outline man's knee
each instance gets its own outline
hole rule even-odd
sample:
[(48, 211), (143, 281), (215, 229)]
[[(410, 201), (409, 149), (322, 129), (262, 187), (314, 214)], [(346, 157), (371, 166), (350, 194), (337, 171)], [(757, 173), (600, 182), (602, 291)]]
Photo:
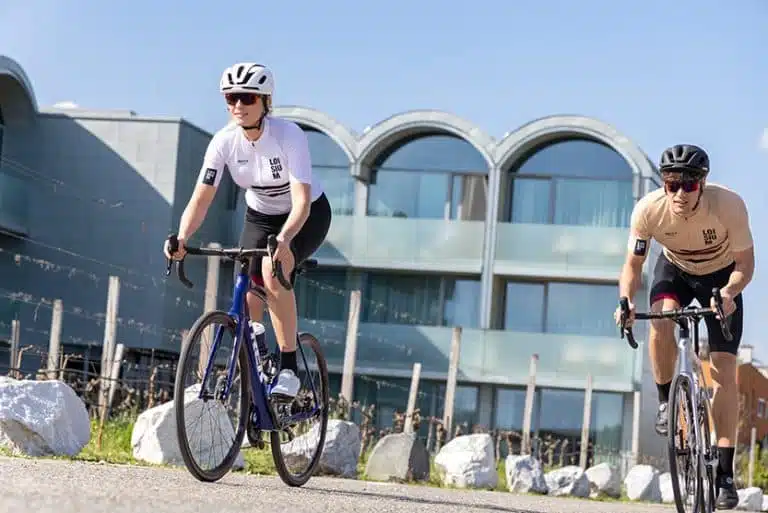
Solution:
[[(672, 319), (652, 319), (650, 323), (650, 329), (649, 336), (651, 340), (671, 342), (674, 342), (674, 332), (676, 324)], [(651, 311), (655, 313), (668, 310), (681, 308), (676, 298), (668, 297), (664, 297), (652, 302)]]

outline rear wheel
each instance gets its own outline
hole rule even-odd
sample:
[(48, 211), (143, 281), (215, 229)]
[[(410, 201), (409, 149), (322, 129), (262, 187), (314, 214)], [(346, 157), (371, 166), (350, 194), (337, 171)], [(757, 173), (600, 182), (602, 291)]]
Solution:
[(698, 448), (694, 428), (695, 418), (692, 397), (692, 384), (686, 376), (679, 375), (674, 378), (670, 391), (668, 448), (671, 483), (678, 513), (684, 513), (688, 511), (698, 513), (701, 502), (701, 480)]
[[(187, 469), (198, 480), (210, 482), (219, 480), (229, 471), (239, 455), (246, 428), (249, 399), (249, 380), (247, 354), (243, 343), (235, 360), (236, 364), (228, 396), (223, 396), (227, 382), (236, 332), (235, 321), (224, 311), (212, 311), (201, 316), (195, 323), (184, 341), (177, 370), (174, 395), (177, 437), (180, 451)], [(207, 377), (206, 383), (202, 383), (209, 358), (213, 360), (213, 366)], [(213, 348), (216, 331), (221, 331), (220, 342)], [(198, 394), (202, 387), (203, 393), (202, 400)], [(194, 426), (194, 422), (200, 422), (199, 427)]]
[(282, 480), (289, 486), (303, 486), (313, 474), (319, 464), (325, 442), (329, 410), (328, 374), (327, 365), (319, 343), (315, 337), (308, 333), (301, 333), (298, 338), (297, 356), (298, 376), (302, 383), (296, 397), (292, 403), (285, 404), (275, 403), (275, 410), (278, 422), (282, 424), (286, 418), (297, 414), (309, 417), (304, 421), (296, 422), (271, 432), (271, 449), (276, 469)]

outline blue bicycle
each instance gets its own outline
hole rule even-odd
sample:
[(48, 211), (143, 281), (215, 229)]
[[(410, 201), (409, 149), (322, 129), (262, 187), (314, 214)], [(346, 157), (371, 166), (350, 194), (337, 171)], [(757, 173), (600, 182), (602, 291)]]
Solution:
[[(248, 274), (249, 258), (253, 256), (269, 257), (273, 262), (273, 274), (287, 290), (294, 286), (283, 274), (279, 261), (275, 262), (272, 256), (277, 245), (275, 237), (270, 237), (266, 249), (185, 247), (187, 255), (216, 256), (230, 259), (240, 265), (234, 288), (232, 304), (228, 312), (217, 310), (206, 312), (197, 319), (183, 341), (176, 376), (174, 392), (177, 436), (184, 463), (192, 475), (201, 481), (214, 482), (227, 474), (236, 461), (246, 435), (251, 445), (263, 450), (262, 433), (269, 432), (272, 457), (281, 479), (289, 486), (301, 486), (307, 482), (318, 466), (325, 441), (329, 410), (328, 369), (318, 341), (313, 335), (303, 332), (297, 335), (298, 377), (303, 378), (302, 363), (307, 375), (313, 370), (319, 373), (319, 384), (303, 385), (295, 398), (289, 402), (280, 397), (271, 397), (271, 388), (279, 372), (279, 348), (269, 351), (264, 336), (252, 337), (245, 297), (250, 281)], [(205, 441), (210, 441), (213, 447), (202, 452), (209, 457), (219, 452), (223, 457), (219, 463), (206, 468), (193, 457), (193, 449), (198, 449)], [(218, 410), (209, 426), (198, 431), (189, 429), (187, 415), (200, 418), (208, 407)], [(237, 421), (221, 423), (222, 415), (228, 415), (225, 404), (232, 398), (238, 413)], [(189, 288), (194, 287), (184, 272), (184, 258), (177, 261), (178, 279)], [(308, 259), (296, 265), (296, 275), (317, 266), (316, 260)], [(304, 422), (320, 419), (318, 425), (302, 433), (297, 426)], [(267, 294), (263, 287), (252, 285), (250, 290), (267, 302)], [(173, 234), (169, 239), (171, 253), (177, 252), (179, 241)], [(288, 455), (282, 452), (281, 437), (284, 433), (288, 438)], [(200, 378), (199, 385), (186, 385), (189, 377)], [(288, 467), (294, 464), (305, 467), (296, 474)], [(306, 442), (316, 450), (298, 448), (299, 442)], [(222, 340), (225, 334), (232, 338), (232, 343), (228, 347)], [(170, 275), (173, 260), (169, 260), (165, 275)], [(194, 351), (199, 345), (200, 349), (197, 365)], [(211, 343), (202, 340), (213, 332)], [(314, 355), (314, 366), (306, 361)], [(224, 354), (216, 356), (220, 349)], [(230, 438), (229, 446), (224, 440)]]

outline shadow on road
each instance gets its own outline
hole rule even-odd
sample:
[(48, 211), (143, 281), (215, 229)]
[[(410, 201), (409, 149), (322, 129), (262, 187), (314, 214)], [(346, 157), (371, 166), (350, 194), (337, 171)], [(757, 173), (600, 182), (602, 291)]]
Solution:
[(488, 504), (454, 502), (443, 500), (434, 500), (423, 498), (406, 496), (399, 494), (395, 495), (362, 491), (335, 490), (331, 490), (304, 485), (303, 489), (310, 490), (321, 494), (338, 496), (343, 495), (354, 497), (364, 496), (374, 498), (397, 500), (403, 502), (427, 505), (454, 506), (458, 509), (465, 509), (469, 508), (510, 513), (540, 513), (535, 510), (511, 508)]

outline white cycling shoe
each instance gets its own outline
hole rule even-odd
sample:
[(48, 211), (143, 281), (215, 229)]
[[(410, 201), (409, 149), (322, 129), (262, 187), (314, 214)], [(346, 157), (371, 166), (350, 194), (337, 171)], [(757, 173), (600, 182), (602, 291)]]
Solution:
[(291, 369), (283, 369), (279, 374), (276, 382), (271, 391), (271, 396), (280, 400), (292, 400), (298, 393), (300, 386), (300, 380)]

